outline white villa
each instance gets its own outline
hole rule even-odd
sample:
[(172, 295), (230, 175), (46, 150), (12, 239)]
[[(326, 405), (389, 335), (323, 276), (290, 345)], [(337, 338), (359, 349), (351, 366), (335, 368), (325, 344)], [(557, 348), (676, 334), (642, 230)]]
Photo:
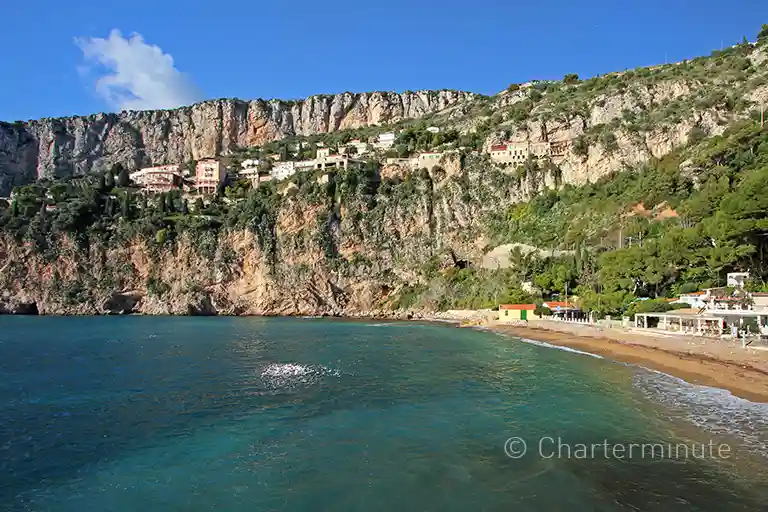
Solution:
[(411, 168), (418, 169), (425, 168), (431, 171), (432, 169), (440, 164), (443, 153), (431, 152), (422, 152), (412, 158)]
[(320, 169), (324, 170), (328, 168), (347, 168), (352, 165), (356, 165), (361, 162), (342, 154), (331, 154), (330, 148), (322, 148), (317, 150), (317, 155), (315, 160), (306, 161), (306, 164), (313, 164), (315, 169)]
[(355, 139), (339, 147), (339, 153), (345, 156), (348, 147), (354, 147), (356, 150), (356, 155), (362, 155), (368, 152), (369, 143), (364, 142), (360, 141), (359, 139)]
[(373, 148), (385, 150), (390, 148), (394, 146), (396, 135), (394, 132), (386, 132), (380, 134), (377, 139), (373, 144)]
[(407, 167), (413, 170), (425, 168), (430, 171), (441, 164), (445, 153), (437, 152), (423, 152), (414, 155), (409, 158), (387, 158), (384, 162), (388, 165), (398, 165)]
[(182, 172), (179, 164), (164, 165), (144, 168), (129, 174), (130, 179), (145, 190), (151, 192), (165, 192), (179, 187), (182, 179)]
[(249, 180), (254, 187), (258, 187), (259, 181), (259, 171), (261, 162), (257, 159), (249, 159), (241, 162), (241, 168), (238, 172), (238, 177)]
[(276, 162), (273, 166), (270, 172), (270, 175), (273, 180), (280, 181), (288, 178), (301, 170), (308, 170), (313, 168), (313, 165), (300, 165), (303, 164), (308, 164), (308, 162), (282, 161), (284, 162)]
[(331, 149), (325, 147), (317, 149), (317, 154), (316, 159), (300, 161), (291, 161), (277, 162), (274, 164), (270, 173), (272, 179), (279, 181), (286, 179), (300, 171), (315, 170), (327, 170), (343, 168), (344, 169), (355, 166), (362, 165), (361, 161), (342, 154), (331, 154)]

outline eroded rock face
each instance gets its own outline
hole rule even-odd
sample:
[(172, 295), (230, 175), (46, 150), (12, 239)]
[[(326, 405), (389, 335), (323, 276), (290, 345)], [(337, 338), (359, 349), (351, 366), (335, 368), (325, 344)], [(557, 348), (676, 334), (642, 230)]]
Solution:
[[(610, 124), (619, 120), (627, 113), (639, 113), (649, 105), (658, 104), (689, 96), (692, 90), (683, 82), (661, 82), (653, 87), (637, 86), (630, 91), (599, 96), (586, 113), (576, 114), (566, 119), (556, 115), (544, 114), (544, 120), (536, 119), (516, 125), (502, 124), (508, 140), (536, 143), (567, 143), (565, 152), (551, 156), (552, 163), (562, 171), (562, 183), (577, 185), (593, 182), (610, 173), (642, 164), (654, 158), (658, 159), (689, 143), (691, 130), (696, 127), (708, 136), (721, 135), (730, 124), (747, 114), (737, 112), (731, 113), (713, 108), (706, 110), (693, 110), (685, 117), (673, 123), (658, 123), (650, 130), (639, 132), (630, 132), (623, 124), (615, 127)], [(585, 155), (574, 153), (574, 142), (592, 130), (602, 128), (611, 132), (615, 138), (615, 148), (607, 148), (598, 141), (592, 140)], [(484, 143), (483, 151), (487, 153), (492, 145), (502, 143), (505, 139), (499, 130), (491, 134)], [(756, 89), (750, 97), (755, 99), (768, 98), (768, 87)], [(499, 105), (514, 103), (514, 99), (506, 95), (496, 100)]]
[(94, 170), (104, 170), (119, 162), (128, 168), (188, 161), (219, 156), (239, 147), (258, 145), (291, 135), (307, 135), (377, 124), (391, 123), (440, 111), (473, 98), (473, 93), (444, 90), (397, 93), (383, 92), (314, 96), (302, 101), (261, 100), (245, 101), (230, 99), (214, 100), (172, 110), (138, 111), (53, 119), (49, 118), (21, 123), (0, 123), (0, 196), (7, 195), (13, 186), (28, 183), (38, 178), (81, 174)]
[(118, 315), (135, 313), (138, 309), (137, 307), (140, 303), (143, 296), (142, 292), (136, 290), (131, 291), (115, 291), (104, 303), (102, 307), (102, 313), (107, 314), (118, 314)]
[(8, 302), (0, 301), (0, 314), (27, 315), (39, 315), (37, 304), (34, 300), (24, 299), (19, 300), (19, 297), (13, 297)]
[[(274, 239), (266, 246), (253, 231), (221, 228), (205, 246), (199, 244), (199, 233), (184, 232), (171, 246), (159, 250), (154, 238), (141, 238), (106, 244), (95, 239), (86, 247), (65, 236), (56, 240), (55, 259), (10, 236), (0, 234), (0, 313), (19, 313), (18, 304), (34, 304), (42, 315), (139, 314), (155, 315), (323, 315), (408, 317), (410, 311), (394, 311), (391, 303), (405, 286), (421, 282), (420, 267), (435, 257), (448, 267), (483, 257), (487, 243), (482, 240), (482, 219), (489, 213), (509, 206), (515, 199), (511, 189), (487, 184), (484, 172), (480, 168), (467, 176), (471, 188), (466, 191), (460, 179), (418, 179), (418, 186), (406, 197), (379, 196), (373, 210), (363, 196), (349, 195), (332, 207), (340, 218), (333, 226), (319, 225), (316, 218), (329, 207), (302, 193), (281, 199), (275, 215)], [(324, 242), (332, 238), (336, 256), (329, 258)]]

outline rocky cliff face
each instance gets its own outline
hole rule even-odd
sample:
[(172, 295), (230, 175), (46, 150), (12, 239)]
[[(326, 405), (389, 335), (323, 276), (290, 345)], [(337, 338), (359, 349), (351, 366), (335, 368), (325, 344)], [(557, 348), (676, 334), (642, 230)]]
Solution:
[[(291, 185), (294, 194), (282, 194), (274, 212), (245, 215), (249, 229), (228, 225), (218, 230), (184, 231), (170, 243), (148, 236), (115, 244), (61, 239), (49, 251), (33, 251), (29, 239), (0, 238), (0, 313), (91, 314), (95, 313), (365, 315), (390, 313), (411, 288), (423, 285), (424, 268), (460, 268), (467, 261), (479, 264), (484, 253), (507, 240), (494, 239), (512, 206), (548, 188), (594, 181), (610, 173), (666, 155), (697, 138), (720, 134), (736, 121), (755, 115), (755, 108), (768, 98), (765, 48), (742, 45), (715, 56), (679, 64), (613, 74), (574, 84), (552, 83), (484, 98), (461, 92), (376, 93), (310, 97), (302, 102), (217, 100), (169, 111), (128, 112), (0, 125), (0, 196), (13, 186), (44, 177), (80, 174), (121, 163), (129, 168), (219, 156), (237, 148), (257, 145), (290, 135), (309, 135), (436, 114), (429, 122), (482, 136), (486, 152), (467, 156), (464, 167), (446, 161), (440, 170), (411, 172), (396, 165), (382, 167), (376, 193), (354, 180), (331, 192), (306, 176)], [(530, 170), (492, 164), (486, 153), (489, 145), (504, 140), (565, 143), (565, 149)], [(441, 298), (434, 296), (433, 310)]]
[(397, 93), (378, 92), (358, 94), (348, 93), (310, 97), (302, 101), (259, 100), (251, 101), (224, 99), (205, 102), (173, 110), (128, 112), (0, 124), (0, 195), (6, 195), (14, 185), (28, 183), (37, 178), (74, 175), (110, 168), (116, 162), (130, 168), (179, 162), (219, 156), (235, 148), (258, 145), (291, 135), (308, 135), (364, 126), (391, 123), (445, 110), (474, 98), (472, 93), (444, 90)]
[(320, 186), (308, 183), (296, 195), (283, 197), (275, 213), (273, 234), (266, 242), (251, 230), (233, 228), (185, 233), (175, 240), (160, 243), (155, 238), (137, 238), (127, 243), (106, 244), (91, 240), (86, 246), (66, 236), (44, 252), (9, 236), (0, 237), (0, 313), (33, 314), (203, 314), (391, 316), (400, 314), (392, 302), (404, 288), (420, 282), (420, 269), (430, 260), (440, 267), (453, 267), (459, 260), (478, 260), (487, 246), (482, 227), (483, 214), (512, 203), (512, 186), (502, 186), (480, 172), (467, 173), (413, 176), (388, 192), (366, 197), (354, 190), (323, 198)]
[[(654, 158), (659, 159), (689, 143), (692, 130), (700, 130), (703, 137), (721, 135), (730, 124), (747, 115), (746, 111), (727, 111), (716, 104), (706, 108), (693, 108), (683, 112), (680, 118), (667, 121), (659, 114), (660, 120), (639, 131), (625, 121), (655, 109), (661, 111), (672, 102), (689, 100), (694, 93), (684, 82), (671, 80), (650, 86), (636, 85), (630, 90), (599, 95), (588, 106), (564, 118), (552, 113), (549, 105), (541, 105), (538, 118), (516, 125), (512, 123), (502, 123), (497, 131), (489, 137), (485, 144), (484, 151), (506, 139), (518, 141), (564, 143), (568, 149), (561, 155), (553, 155), (550, 160), (562, 171), (562, 182), (577, 185), (595, 181), (612, 172), (637, 166)], [(577, 154), (574, 150), (575, 142), (581, 137), (609, 132), (615, 144), (608, 148), (601, 136), (594, 136), (585, 153)], [(768, 95), (768, 86), (759, 86), (749, 94), (760, 99)], [(499, 103), (504, 104), (506, 98), (500, 98)]]
[(610, 173), (633, 167), (653, 159), (659, 159), (701, 137), (720, 135), (731, 125), (750, 116), (759, 118), (761, 105), (768, 101), (768, 69), (764, 66), (768, 56), (768, 45), (747, 43), (689, 61), (609, 74), (578, 82), (541, 82), (510, 89), (488, 99), (484, 109), (468, 110), (463, 117), (455, 117), (460, 108), (452, 110), (445, 118), (452, 118), (463, 130), (478, 130), (484, 125), (491, 127), (485, 140), (484, 151), (504, 140), (565, 143), (567, 151), (551, 156), (552, 163), (560, 169), (563, 183), (578, 184), (593, 182)]

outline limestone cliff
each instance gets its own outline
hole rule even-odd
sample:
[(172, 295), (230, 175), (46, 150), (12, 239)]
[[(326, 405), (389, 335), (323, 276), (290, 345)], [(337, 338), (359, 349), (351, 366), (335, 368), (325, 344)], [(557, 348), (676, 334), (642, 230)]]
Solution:
[(306, 135), (371, 125), (385, 124), (442, 111), (473, 98), (473, 93), (444, 90), (397, 93), (383, 92), (313, 96), (301, 101), (262, 100), (246, 101), (231, 99), (214, 100), (172, 110), (152, 111), (127, 111), (116, 113), (0, 124), (0, 196), (7, 195), (14, 185), (25, 184), (40, 178), (83, 174), (93, 170), (104, 170), (119, 162), (129, 168), (213, 157), (228, 153), (235, 148), (258, 145), (291, 135)]
[(9, 236), (0, 237), (0, 313), (81, 314), (109, 314), (132, 313), (151, 314), (366, 315), (397, 315), (397, 306), (390, 303), (404, 288), (421, 282), (420, 269), (429, 261), (440, 267), (451, 268), (459, 261), (480, 259), (488, 243), (482, 230), (483, 215), (512, 204), (516, 186), (497, 173), (490, 175), (474, 168), (454, 175), (417, 173), (393, 185), (380, 185), (377, 195), (368, 195), (355, 186), (337, 183), (337, 191), (329, 196), (317, 182), (305, 182), (296, 194), (279, 198), (266, 239), (260, 236), (260, 227), (188, 230), (172, 241), (143, 237), (109, 243), (63, 237), (46, 249), (36, 249)]
[[(0, 125), (0, 194), (37, 178), (83, 174), (119, 163), (131, 167), (212, 157), (292, 135), (307, 135), (427, 116), (431, 125), (458, 129), (461, 137), (434, 150), (461, 154), (464, 165), (446, 165), (428, 171), (408, 171), (396, 165), (382, 167), (376, 180), (365, 181), (354, 171), (339, 174), (340, 183), (324, 185), (309, 173), (299, 173), (291, 184), (292, 194), (273, 193), (268, 204), (248, 205), (260, 192), (232, 200), (210, 215), (194, 211), (170, 240), (160, 235), (176, 223), (163, 207), (153, 218), (145, 204), (131, 215), (116, 216), (115, 196), (89, 207), (80, 198), (55, 217), (80, 236), (53, 238), (45, 204), (28, 205), (17, 214), (32, 220), (28, 226), (14, 227), (17, 237), (0, 236), (0, 312), (63, 314), (121, 313), (170, 314), (326, 314), (365, 315), (396, 311), (431, 271), (462, 269), (469, 262), (480, 266), (484, 254), (498, 245), (516, 241), (517, 219), (509, 215), (516, 203), (564, 184), (582, 184), (666, 155), (756, 115), (768, 96), (768, 73), (765, 47), (748, 43), (689, 62), (611, 74), (576, 83), (561, 81), (514, 88), (490, 98), (460, 92), (376, 93), (310, 97), (302, 102), (217, 100), (169, 111), (128, 112)], [(564, 150), (518, 167), (493, 164), (488, 155), (488, 146), (503, 140), (564, 144)], [(440, 295), (420, 297), (426, 308), (439, 309)], [(144, 236), (116, 236), (130, 223)], [(545, 249), (568, 248), (558, 239)], [(217, 217), (215, 229), (205, 223), (205, 217)]]

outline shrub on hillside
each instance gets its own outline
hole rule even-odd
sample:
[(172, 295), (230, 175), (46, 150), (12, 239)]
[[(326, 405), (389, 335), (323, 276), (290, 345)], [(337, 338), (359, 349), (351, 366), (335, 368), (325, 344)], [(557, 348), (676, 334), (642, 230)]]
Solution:
[(579, 81), (579, 75), (574, 73), (570, 73), (572, 74), (566, 74), (564, 77), (563, 82), (566, 84), (571, 84), (578, 83)]
[(768, 24), (763, 24), (761, 29), (757, 37), (758, 41), (760, 41), (768, 39)]

